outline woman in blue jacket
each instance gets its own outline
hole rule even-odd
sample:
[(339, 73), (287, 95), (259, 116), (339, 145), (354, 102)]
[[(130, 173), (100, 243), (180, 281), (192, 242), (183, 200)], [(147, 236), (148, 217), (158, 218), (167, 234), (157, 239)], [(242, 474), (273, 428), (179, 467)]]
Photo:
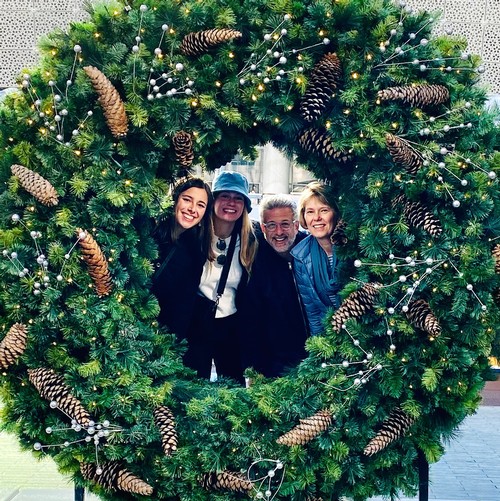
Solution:
[(311, 335), (316, 335), (324, 332), (324, 320), (328, 310), (338, 308), (340, 300), (338, 294), (339, 288), (336, 246), (331, 239), (340, 217), (333, 190), (330, 186), (319, 182), (313, 182), (308, 184), (302, 193), (299, 203), (299, 220), (302, 227), (308, 230), (310, 234), (292, 249), (291, 253), (294, 258), (294, 271), (299, 292), (307, 318)]

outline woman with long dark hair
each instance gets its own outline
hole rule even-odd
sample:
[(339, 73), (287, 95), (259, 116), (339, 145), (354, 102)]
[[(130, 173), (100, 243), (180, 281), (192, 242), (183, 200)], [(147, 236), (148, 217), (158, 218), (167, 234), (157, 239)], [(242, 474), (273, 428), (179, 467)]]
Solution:
[(159, 323), (181, 338), (187, 337), (189, 327), (192, 319), (197, 291), (204, 263), (213, 261), (214, 255), (211, 247), (213, 233), (211, 217), (213, 209), (213, 197), (210, 187), (202, 179), (193, 177), (181, 182), (173, 188), (173, 210), (167, 221), (159, 225), (157, 233), (159, 244), (160, 257), (153, 281), (153, 291), (158, 299), (160, 307)]

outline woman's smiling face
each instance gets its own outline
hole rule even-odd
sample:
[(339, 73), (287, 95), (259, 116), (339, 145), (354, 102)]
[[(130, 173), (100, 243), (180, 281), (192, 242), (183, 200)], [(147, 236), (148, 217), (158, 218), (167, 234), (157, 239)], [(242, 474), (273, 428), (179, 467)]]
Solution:
[(222, 191), (216, 194), (214, 205), (214, 211), (215, 217), (227, 222), (235, 222), (242, 216), (245, 205), (245, 201), (244, 196), (237, 192), (231, 191)]
[(180, 194), (175, 209), (175, 217), (178, 224), (185, 230), (189, 229), (197, 225), (202, 219), (206, 212), (208, 201), (208, 197), (207, 193), (203, 188), (191, 187)]
[(324, 239), (329, 239), (335, 228), (336, 216), (334, 209), (321, 201), (318, 197), (314, 196), (307, 201), (304, 207), (304, 217), (309, 233), (319, 240)]

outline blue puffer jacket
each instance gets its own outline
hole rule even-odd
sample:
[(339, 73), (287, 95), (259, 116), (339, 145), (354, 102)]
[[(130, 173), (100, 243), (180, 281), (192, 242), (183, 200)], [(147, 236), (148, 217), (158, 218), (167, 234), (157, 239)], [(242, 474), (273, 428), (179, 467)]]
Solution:
[(324, 320), (329, 308), (322, 302), (314, 286), (313, 280), (311, 247), (314, 237), (309, 235), (294, 247), (290, 252), (294, 258), (293, 267), (298, 289), (307, 318), (311, 335), (317, 335), (324, 332)]

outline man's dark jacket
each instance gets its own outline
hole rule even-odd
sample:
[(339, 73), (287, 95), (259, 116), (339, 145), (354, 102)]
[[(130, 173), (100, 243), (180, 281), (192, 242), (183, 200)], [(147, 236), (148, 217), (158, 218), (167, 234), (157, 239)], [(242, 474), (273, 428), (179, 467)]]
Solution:
[[(252, 268), (251, 276), (238, 308), (241, 315), (241, 325), (243, 361), (243, 367), (252, 367), (267, 377), (275, 377), (283, 375), (287, 368), (296, 366), (306, 355), (304, 347), (307, 336), (305, 322), (296, 287), (291, 263), (279, 256), (267, 242), (261, 232), (258, 232), (259, 242), (258, 252)], [(294, 243), (295, 245), (307, 235), (299, 232)]]

